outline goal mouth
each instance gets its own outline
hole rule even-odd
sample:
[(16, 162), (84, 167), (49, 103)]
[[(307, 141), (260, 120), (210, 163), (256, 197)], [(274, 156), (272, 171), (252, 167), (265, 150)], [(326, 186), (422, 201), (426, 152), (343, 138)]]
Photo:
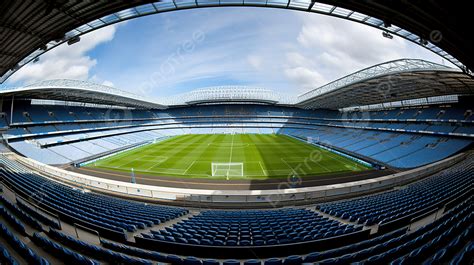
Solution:
[(236, 176), (241, 177), (243, 176), (243, 163), (239, 162), (227, 163), (213, 163), (215, 162), (211, 163), (211, 168), (212, 176), (220, 177), (224, 176), (225, 177), (233, 177), (231, 176), (238, 177)]

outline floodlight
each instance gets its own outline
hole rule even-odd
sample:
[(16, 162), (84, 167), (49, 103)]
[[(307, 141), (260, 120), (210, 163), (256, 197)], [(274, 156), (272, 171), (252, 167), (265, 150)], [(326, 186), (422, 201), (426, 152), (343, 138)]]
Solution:
[(389, 32), (385, 31), (383, 33), (382, 31), (382, 36), (389, 39), (393, 39), (393, 34), (392, 36)]
[(73, 37), (69, 39), (68, 39), (67, 43), (68, 45), (72, 45), (80, 41), (80, 37), (79, 36), (75, 36)]

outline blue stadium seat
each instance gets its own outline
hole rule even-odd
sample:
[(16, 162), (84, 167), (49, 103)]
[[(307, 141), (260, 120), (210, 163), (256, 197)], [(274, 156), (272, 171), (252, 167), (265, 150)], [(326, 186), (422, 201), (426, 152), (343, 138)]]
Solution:
[(207, 259), (203, 260), (203, 265), (220, 265), (219, 261), (212, 259)]
[(259, 260), (253, 259), (252, 260), (248, 260), (244, 261), (244, 265), (260, 265), (263, 263)]
[(300, 256), (292, 255), (294, 256), (290, 256), (285, 259), (283, 263), (285, 265), (297, 265), (302, 263), (303, 261), (302, 257)]
[(194, 257), (188, 257), (184, 259), (183, 264), (184, 265), (202, 265), (202, 261), (201, 260)]
[(240, 261), (236, 260), (227, 260), (223, 261), (222, 265), (240, 265)]
[(269, 259), (268, 259), (264, 261), (264, 265), (282, 265), (283, 263), (284, 262), (280, 259), (276, 258), (271, 258)]

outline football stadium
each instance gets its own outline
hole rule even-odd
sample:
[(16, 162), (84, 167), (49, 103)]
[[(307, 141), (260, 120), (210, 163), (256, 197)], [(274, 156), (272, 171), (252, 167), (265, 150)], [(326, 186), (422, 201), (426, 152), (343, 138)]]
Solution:
[[(109, 1), (7, 0), (0, 3), (0, 227), (0, 264), (158, 264), (203, 265), (384, 264), (474, 264), (473, 192), (474, 176), (474, 49), (468, 4), (424, 1), (186, 1)], [(442, 59), (439, 63), (420, 58), (399, 58), (346, 71), (338, 68), (334, 78), (327, 72), (322, 85), (296, 90), (220, 80), (204, 87), (195, 82), (184, 90), (176, 85), (166, 96), (152, 97), (152, 91), (117, 87), (98, 78), (72, 78), (65, 66), (59, 78), (48, 79), (48, 72), (36, 70), (43, 60), (55, 59), (54, 64), (61, 65), (67, 59), (88, 61), (64, 52), (64, 47), (81, 47), (89, 43), (88, 34), (116, 26), (117, 32), (136, 21), (176, 13), (183, 17), (197, 10), (213, 10), (215, 15), (226, 10), (218, 7), (237, 8), (238, 16), (264, 9), (295, 13), (304, 17), (324, 16), (376, 30), (380, 38), (390, 42), (394, 37)], [(18, 83), (26, 68), (39, 77), (34, 82)], [(132, 88), (137, 85), (130, 65), (129, 74), (120, 74)], [(127, 68), (108, 47), (93, 51), (114, 54), (113, 64)], [(184, 48), (173, 60), (177, 62), (186, 56)], [(336, 32), (338, 42), (344, 38), (344, 30)], [(179, 32), (168, 30), (163, 40)], [(261, 69), (261, 62), (255, 59), (250, 62)], [(223, 23), (237, 24), (235, 18)], [(131, 43), (127, 42), (120, 47), (125, 50)]]

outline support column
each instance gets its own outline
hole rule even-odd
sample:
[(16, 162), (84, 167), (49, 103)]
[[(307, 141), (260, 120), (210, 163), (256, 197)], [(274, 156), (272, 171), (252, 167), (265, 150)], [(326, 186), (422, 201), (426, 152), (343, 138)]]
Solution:
[(9, 125), (13, 123), (13, 118), (14, 102), (14, 95), (12, 95), (11, 110), (10, 117), (10, 121)]

